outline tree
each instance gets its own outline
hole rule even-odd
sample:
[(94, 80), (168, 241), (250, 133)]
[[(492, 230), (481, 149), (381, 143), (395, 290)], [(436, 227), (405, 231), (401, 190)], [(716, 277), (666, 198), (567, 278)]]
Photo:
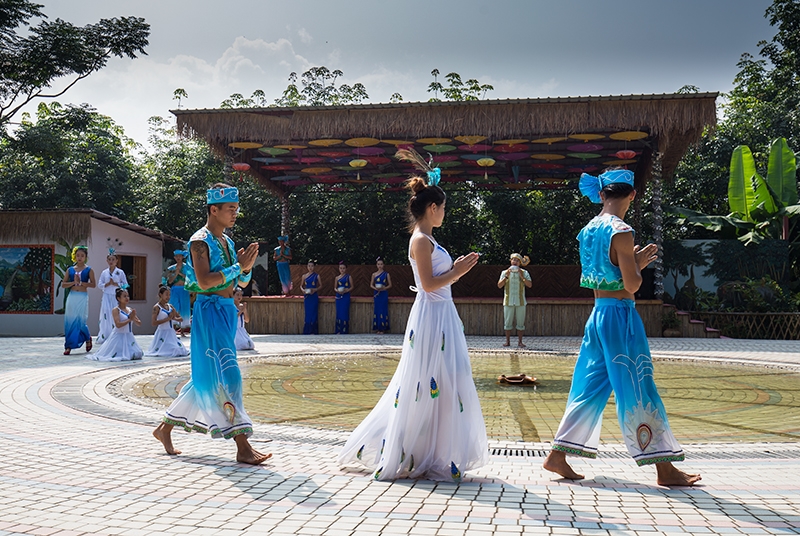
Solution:
[(344, 84), (337, 87), (336, 82), (339, 77), (343, 76), (343, 72), (337, 69), (332, 71), (324, 66), (310, 68), (301, 75), (302, 90), (297, 87), (297, 74), (293, 71), (289, 76), (289, 84), (280, 98), (274, 101), (276, 106), (284, 107), (309, 106), (327, 106), (353, 104), (358, 104), (369, 98), (365, 87), (362, 83), (357, 83), (351, 86)]
[(237, 108), (247, 108), (264, 107), (266, 103), (265, 93), (260, 89), (256, 89), (252, 94), (250, 98), (245, 98), (242, 94), (238, 93), (231, 94), (229, 98), (225, 99), (220, 105), (220, 108), (226, 109)]
[[(97, 23), (79, 27), (60, 19), (51, 22), (44, 20), (19, 34), (17, 29), (35, 17), (47, 18), (41, 10), (44, 6), (25, 0), (4, 0), (0, 6), (0, 126), (5, 124), (24, 106), (36, 98), (54, 98), (63, 94), (80, 80), (103, 68), (112, 56), (134, 58), (139, 54), (145, 54), (150, 28), (143, 18), (131, 17), (102, 19)], [(54, 82), (63, 77), (72, 78), (63, 89), (54, 93), (46, 93)]]
[(493, 86), (486, 84), (481, 85), (477, 79), (468, 79), (465, 84), (458, 73), (452, 72), (445, 76), (449, 86), (445, 87), (438, 81), (439, 69), (433, 69), (430, 74), (434, 77), (434, 81), (429, 85), (427, 92), (434, 92), (434, 97), (428, 100), (430, 102), (441, 102), (439, 95), (440, 91), (445, 100), (450, 101), (470, 101), (483, 99), (488, 91), (494, 90)]
[(126, 137), (122, 128), (87, 105), (62, 107), (57, 101), (49, 105), (42, 103), (38, 106), (36, 123), (31, 122), (25, 113), (15, 138), (0, 139), (0, 208), (48, 209), (53, 208), (90, 208), (123, 218), (129, 215), (132, 204), (130, 189), (134, 172), (134, 160), (131, 153), (135, 143)]

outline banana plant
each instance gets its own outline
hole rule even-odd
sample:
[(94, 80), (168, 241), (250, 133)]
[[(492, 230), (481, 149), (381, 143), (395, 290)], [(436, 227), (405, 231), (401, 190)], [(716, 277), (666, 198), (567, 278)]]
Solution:
[(765, 238), (781, 238), (789, 241), (791, 234), (790, 223), (796, 224), (794, 217), (800, 215), (796, 174), (797, 166), (796, 157), (783, 137), (771, 142), (769, 155), (767, 175), (766, 179), (758, 173), (751, 151), (748, 146), (739, 146), (732, 152), (728, 190), (728, 200), (731, 213), (726, 216), (708, 215), (680, 207), (666, 207), (668, 211), (680, 216), (679, 223), (701, 226), (710, 230), (720, 232), (733, 232), (745, 244), (761, 242)]

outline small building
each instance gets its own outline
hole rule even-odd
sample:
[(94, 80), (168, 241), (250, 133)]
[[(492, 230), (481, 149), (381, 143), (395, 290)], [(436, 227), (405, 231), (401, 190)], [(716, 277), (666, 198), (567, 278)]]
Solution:
[[(64, 334), (64, 316), (65, 289), (60, 286), (65, 272), (72, 264), (70, 253), (74, 246), (82, 244), (88, 246), (88, 264), (93, 268), (96, 281), (107, 266), (106, 258), (110, 248), (114, 248), (118, 258), (118, 265), (126, 274), (130, 285), (131, 307), (137, 310), (143, 325), (133, 327), (135, 334), (152, 334), (154, 330), (149, 321), (151, 307), (157, 300), (165, 258), (170, 258), (172, 250), (183, 245), (179, 239), (120, 219), (92, 209), (66, 209), (62, 210), (0, 210), (0, 336), (58, 336)], [(89, 294), (89, 314), (88, 327), (94, 337), (97, 333), (102, 294), (101, 289), (90, 289)]]

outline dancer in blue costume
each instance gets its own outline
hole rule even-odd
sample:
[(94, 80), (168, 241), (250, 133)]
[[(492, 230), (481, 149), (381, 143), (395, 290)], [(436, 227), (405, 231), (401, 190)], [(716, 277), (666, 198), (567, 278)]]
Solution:
[(304, 310), (305, 314), (304, 323), (303, 334), (319, 334), (318, 319), (319, 296), (318, 293), (321, 283), (319, 276), (315, 271), (315, 261), (309, 261), (307, 265), (308, 272), (301, 277), (301, 289), (304, 294)]
[(176, 262), (167, 268), (167, 275), (165, 283), (169, 286), (171, 291), (170, 300), (170, 304), (174, 307), (181, 319), (178, 330), (181, 335), (189, 333), (191, 326), (191, 307), (190, 294), (185, 290), (186, 278), (186, 274), (192, 268), (185, 263), (189, 256), (189, 252), (185, 250), (174, 250), (173, 254)]
[(175, 425), (190, 431), (210, 433), (213, 438), (233, 438), (237, 446), (237, 462), (258, 465), (272, 456), (258, 452), (249, 444), (248, 437), (252, 435), (252, 422), (243, 407), (242, 378), (238, 364), (234, 341), (236, 329), (237, 312), (232, 295), (234, 285), (244, 286), (249, 282), (258, 251), (258, 244), (254, 243), (236, 252), (233, 241), (222, 232), (234, 226), (239, 210), (238, 189), (219, 182), (207, 191), (207, 223), (190, 238), (191, 268), (187, 274), (187, 290), (197, 293), (194, 309), (194, 327), (191, 339), (191, 377), (167, 410), (165, 416), (153, 434), (163, 445), (168, 454), (179, 454), (172, 444), (171, 431)]
[[(411, 235), (408, 254), (415, 280), (417, 295), (408, 317), (401, 358), (387, 389), (371, 412), (349, 437), (338, 458), (339, 465), (360, 464), (369, 469), (376, 480), (392, 480), (402, 478), (418, 478), (454, 482), (460, 481), (466, 471), (478, 468), (488, 463), (489, 457), (485, 426), (473, 377), (462, 323), (452, 299), (451, 285), (476, 265), (479, 255), (473, 252), (453, 260), (446, 250), (433, 238), (432, 231), (442, 225), (445, 215), (446, 194), (437, 185), (439, 176), (434, 169), (429, 174), (428, 185), (422, 177), (412, 177), (407, 184), (412, 194), (408, 207)], [(397, 154), (402, 158), (407, 154), (417, 154), (401, 149)], [(421, 166), (423, 161), (417, 155), (415, 161)]]
[(691, 485), (700, 480), (700, 475), (685, 474), (671, 463), (684, 460), (684, 453), (671, 431), (664, 406), (656, 388), (649, 347), (643, 324), (635, 309), (634, 294), (642, 283), (641, 270), (657, 259), (658, 247), (652, 243), (642, 248), (634, 245), (633, 229), (622, 220), (635, 196), (633, 172), (614, 168), (596, 177), (584, 173), (579, 182), (582, 193), (595, 203), (604, 204), (600, 214), (590, 221), (578, 235), (582, 270), (580, 286), (594, 289), (595, 306), (587, 322), (583, 341), (576, 364), (566, 410), (554, 440), (552, 449), (544, 463), (544, 468), (568, 479), (580, 479), (584, 476), (576, 473), (566, 461), (566, 454), (595, 459), (598, 450), (603, 410), (612, 391), (615, 395), (618, 419), (628, 451), (638, 465), (656, 464), (658, 485)]
[(349, 334), (350, 300), (351, 302), (352, 278), (346, 272), (347, 267), (343, 260), (339, 264), (339, 276), (336, 278), (334, 286), (336, 293), (335, 299), (336, 313), (335, 334)]
[(380, 334), (387, 332), (390, 328), (388, 301), (388, 291), (392, 286), (390, 275), (384, 269), (384, 262), (379, 256), (376, 260), (377, 271), (372, 274), (371, 279), (370, 286), (374, 291), (374, 310), (372, 330)]
[(288, 245), (288, 235), (278, 236), (279, 246), (274, 249), (273, 258), (276, 262), (277, 269), (282, 288), (283, 295), (287, 295), (291, 292), (293, 285), (291, 280), (290, 265), (292, 258), (291, 248)]
[(73, 248), (71, 252), (71, 258), (76, 265), (69, 267), (62, 281), (61, 286), (66, 289), (70, 289), (65, 306), (65, 346), (64, 355), (69, 355), (72, 349), (80, 348), (85, 342), (87, 353), (92, 349), (92, 339), (87, 325), (89, 308), (87, 290), (96, 286), (95, 276), (91, 267), (85, 264), (88, 258), (88, 247), (81, 245)]

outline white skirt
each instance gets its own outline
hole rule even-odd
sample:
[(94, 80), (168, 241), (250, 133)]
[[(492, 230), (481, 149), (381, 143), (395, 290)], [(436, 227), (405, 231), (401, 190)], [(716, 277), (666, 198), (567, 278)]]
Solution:
[(101, 345), (105, 343), (111, 336), (115, 329), (114, 321), (112, 311), (118, 304), (114, 293), (109, 293), (103, 292), (102, 296), (100, 316), (99, 317), (99, 330), (96, 339), (96, 344)]
[(373, 410), (350, 436), (338, 459), (340, 465), (359, 464), (371, 470), (375, 479), (423, 478), (445, 481), (459, 481), (466, 471), (486, 465), (489, 457), (485, 426), (473, 378), (462, 324), (452, 300), (435, 301), (418, 296), (410, 312), (403, 344), (402, 355), (396, 371), (387, 389)]
[(254, 343), (245, 328), (240, 321), (237, 326), (237, 330), (235, 336), (235, 346), (236, 350), (254, 350)]
[[(137, 360), (142, 358), (143, 352), (137, 343), (134, 335), (128, 331), (122, 332), (115, 330), (102, 346), (98, 352), (91, 354), (87, 354), (87, 359), (106, 362), (119, 361)], [(127, 331), (128, 326), (124, 327)]]
[(145, 355), (149, 356), (168, 357), (177, 357), (190, 355), (188, 350), (177, 336), (170, 322), (165, 322), (157, 326), (153, 339)]

